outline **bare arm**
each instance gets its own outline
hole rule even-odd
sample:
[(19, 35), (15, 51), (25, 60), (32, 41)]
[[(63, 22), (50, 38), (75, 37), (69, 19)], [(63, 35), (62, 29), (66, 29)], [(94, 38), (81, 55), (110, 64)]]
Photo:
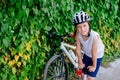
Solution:
[(96, 67), (97, 56), (98, 46), (98, 36), (95, 36), (93, 40), (92, 52), (92, 56), (93, 66)]
[(97, 61), (97, 57), (98, 45), (98, 36), (95, 36), (93, 40), (92, 51), (92, 59), (93, 65), (92, 66), (88, 66), (90, 72), (94, 72), (96, 68)]
[(79, 68), (83, 68), (84, 66), (82, 61), (81, 48), (80, 41), (78, 37), (78, 32), (76, 35), (76, 53), (78, 57)]

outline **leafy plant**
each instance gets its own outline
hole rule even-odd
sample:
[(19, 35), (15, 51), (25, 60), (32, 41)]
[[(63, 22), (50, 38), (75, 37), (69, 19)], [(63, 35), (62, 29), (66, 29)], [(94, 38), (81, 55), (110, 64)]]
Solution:
[[(119, 5), (120, 4), (119, 0), (111, 0), (113, 1), (105, 0), (93, 0), (95, 1), (89, 0), (91, 1), (85, 0), (80, 1), (70, 0), (60, 0), (62, 1), (56, 0), (48, 0), (50, 1), (44, 0), (0, 0), (0, 79), (4, 80), (9, 79), (13, 80), (12, 79), (16, 80), (18, 79), (23, 80), (34, 79), (32, 80), (42, 79), (43, 75), (44, 67), (47, 61), (53, 54), (54, 53), (50, 53), (51, 49), (52, 49), (49, 43), (47, 42), (51, 41), (51, 43), (55, 43), (59, 46), (59, 41), (50, 39), (47, 37), (48, 33), (52, 30), (58, 34), (73, 33), (74, 31), (74, 27), (72, 24), (72, 15), (77, 11), (78, 11), (82, 10), (86, 12), (90, 15), (92, 20), (90, 21), (91, 28), (99, 32), (103, 41), (105, 45), (105, 55), (103, 59), (103, 62), (110, 61), (116, 58), (120, 57), (120, 52), (119, 54), (120, 48), (120, 30), (119, 26), (120, 28), (119, 22), (120, 24)], [(73, 39), (69, 39), (66, 41), (74, 41)], [(54, 28), (54, 30), (51, 29)], [(60, 48), (55, 48), (58, 49)]]

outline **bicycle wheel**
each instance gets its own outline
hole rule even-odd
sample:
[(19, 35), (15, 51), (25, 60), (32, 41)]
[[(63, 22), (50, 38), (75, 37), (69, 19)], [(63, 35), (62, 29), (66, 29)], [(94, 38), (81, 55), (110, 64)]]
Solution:
[(68, 80), (68, 70), (66, 62), (64, 61), (64, 57), (61, 57), (60, 55), (56, 55), (52, 57), (48, 62), (45, 68), (44, 73), (44, 80)]

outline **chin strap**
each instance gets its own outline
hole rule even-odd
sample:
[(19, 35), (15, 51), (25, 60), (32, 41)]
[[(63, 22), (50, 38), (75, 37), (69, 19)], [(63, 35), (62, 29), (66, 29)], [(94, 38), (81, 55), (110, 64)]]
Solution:
[(91, 29), (89, 28), (88, 36), (87, 37), (91, 36), (90, 35)]
[(87, 36), (83, 35), (81, 36), (89, 37), (90, 35), (91, 30), (90, 28)]

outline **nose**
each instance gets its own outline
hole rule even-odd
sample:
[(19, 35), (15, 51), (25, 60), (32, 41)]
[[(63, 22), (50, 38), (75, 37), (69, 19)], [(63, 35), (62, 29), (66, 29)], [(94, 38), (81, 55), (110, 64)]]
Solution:
[(82, 32), (86, 29), (83, 27), (81, 27)]

